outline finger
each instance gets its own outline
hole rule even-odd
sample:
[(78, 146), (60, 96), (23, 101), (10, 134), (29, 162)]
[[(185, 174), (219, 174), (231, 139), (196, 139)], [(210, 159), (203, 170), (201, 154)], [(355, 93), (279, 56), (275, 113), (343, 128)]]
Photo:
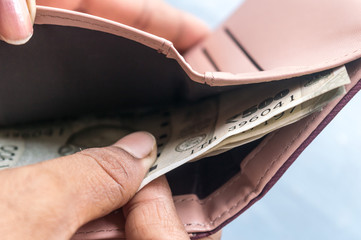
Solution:
[(27, 4), (26, 0), (0, 0), (0, 39), (11, 44), (15, 44), (17, 45), (22, 44), (26, 42), (31, 38), (33, 31), (32, 25), (33, 25), (32, 17), (28, 6), (30, 6), (32, 11), (34, 15), (35, 0), (28, 0), (29, 4)]
[(125, 230), (127, 239), (173, 239), (178, 240), (189, 239), (188, 235), (176, 212), (176, 211), (173, 201), (171, 192), (165, 177), (162, 177), (149, 184), (136, 194), (134, 198), (127, 204), (123, 208), (124, 214), (126, 218), (126, 223)]
[(192, 46), (210, 33), (208, 27), (200, 20), (192, 15), (177, 9), (173, 7), (161, 0), (101, 0), (80, 0), (70, 1), (58, 0), (54, 1), (44, 0), (39, 0), (38, 3), (50, 6), (59, 7), (73, 10), (77, 10), (116, 21), (151, 33), (165, 38), (173, 42), (176, 48), (183, 51)]

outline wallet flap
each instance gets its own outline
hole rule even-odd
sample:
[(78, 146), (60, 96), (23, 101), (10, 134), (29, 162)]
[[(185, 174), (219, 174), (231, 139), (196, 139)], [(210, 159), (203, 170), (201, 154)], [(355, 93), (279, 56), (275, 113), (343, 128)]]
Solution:
[(361, 57), (361, 16), (358, 11), (361, 7), (361, 2), (357, 0), (349, 0), (343, 1), (331, 0), (246, 0), (234, 14), (211, 35), (200, 44), (185, 54), (185, 58), (194, 69), (200, 72), (206, 72), (206, 78), (210, 85), (229, 85), (262, 82), (289, 78), (321, 71), (345, 64)]
[(361, 57), (361, 15), (357, 12), (361, 7), (361, 2), (356, 0), (338, 1), (321, 0), (317, 1), (307, 0), (303, 1), (291, 0), (248, 0), (223, 24), (205, 40), (185, 53), (183, 57), (174, 47), (172, 43), (167, 40), (125, 25), (101, 18), (81, 13), (45, 7), (38, 7), (36, 24), (49, 24), (79, 27), (113, 34), (139, 43), (154, 49), (167, 57), (175, 60), (186, 74), (188, 79), (213, 86), (237, 85), (285, 79), (313, 73), (340, 66)]

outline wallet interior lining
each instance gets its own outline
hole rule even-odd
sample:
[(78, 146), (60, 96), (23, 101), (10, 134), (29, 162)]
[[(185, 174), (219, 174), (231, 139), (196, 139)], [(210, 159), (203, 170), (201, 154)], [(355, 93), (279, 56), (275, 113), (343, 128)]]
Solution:
[(119, 112), (132, 111), (137, 108), (161, 107), (165, 105), (216, 94), (230, 88), (214, 88), (193, 82), (175, 60), (168, 59), (163, 55), (152, 49), (134, 41), (106, 33), (73, 27), (68, 27), (49, 25), (35, 25), (34, 37), (24, 46), (10, 46), (0, 41), (0, 81), (3, 86), (0, 90), (0, 124), (8, 124), (33, 121), (102, 112)]
[[(195, 162), (188, 163), (166, 174), (168, 180), (172, 191), (173, 195), (183, 195), (192, 194), (196, 195), (198, 199), (204, 199), (214, 192), (236, 175), (241, 172), (241, 164), (244, 158), (258, 146), (263, 139), (262, 138), (219, 155), (205, 158)], [(187, 179), (183, 177), (187, 175)], [(178, 180), (182, 178), (182, 182)]]

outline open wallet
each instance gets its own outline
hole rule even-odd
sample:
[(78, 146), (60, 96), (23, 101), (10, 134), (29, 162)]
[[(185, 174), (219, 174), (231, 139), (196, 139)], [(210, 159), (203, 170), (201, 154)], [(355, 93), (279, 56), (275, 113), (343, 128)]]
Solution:
[[(228, 151), (180, 166), (166, 174), (172, 191), (176, 209), (186, 229), (192, 238), (198, 239), (215, 233), (246, 210), (266, 194), (301, 153), (358, 91), (361, 87), (361, 0), (247, 0), (220, 26), (204, 40), (186, 52), (181, 54), (167, 40), (116, 22), (81, 13), (46, 7), (37, 7), (34, 36), (25, 46), (11, 46), (0, 42), (0, 123), (2, 127), (97, 113), (117, 112), (183, 102), (191, 103), (206, 98), (212, 98), (243, 87), (274, 83), (280, 81), (289, 81), (345, 65), (351, 82), (345, 86), (345, 94), (334, 99), (319, 110), (302, 119)], [(124, 239), (124, 218), (121, 210), (89, 223), (78, 230), (72, 239)]]

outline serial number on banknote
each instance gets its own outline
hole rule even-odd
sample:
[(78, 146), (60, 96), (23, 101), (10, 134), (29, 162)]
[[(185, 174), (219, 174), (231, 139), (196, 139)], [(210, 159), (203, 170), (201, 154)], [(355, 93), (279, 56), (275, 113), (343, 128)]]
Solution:
[[(232, 131), (247, 125), (247, 123), (251, 123), (256, 121), (263, 117), (269, 115), (272, 111), (282, 107), (284, 104), (283, 99), (288, 96), (289, 97), (289, 102), (291, 102), (295, 100), (293, 95), (287, 96), (289, 95), (290, 91), (289, 89), (284, 89), (275, 95), (275, 96), (267, 98), (258, 104), (254, 105), (240, 113), (239, 113), (228, 119), (227, 119), (226, 123), (228, 124), (237, 123), (236, 125), (233, 125), (227, 129), (230, 131)], [(276, 101), (278, 101), (278, 103), (274, 106), (270, 108), (269, 106)], [(248, 120), (242, 120), (246, 118), (248, 118)], [(242, 121), (239, 123), (237, 122)]]
[(19, 149), (17, 146), (13, 145), (1, 145), (0, 148), (0, 160), (1, 162), (8, 161), (13, 161), (14, 159), (14, 157)]
[(14, 130), (12, 129), (4, 132), (0, 135), (5, 138), (17, 138), (24, 139), (44, 137), (62, 136), (65, 130), (64, 128), (60, 127), (58, 128), (46, 128), (40, 129), (42, 128), (36, 129), (32, 129)]

